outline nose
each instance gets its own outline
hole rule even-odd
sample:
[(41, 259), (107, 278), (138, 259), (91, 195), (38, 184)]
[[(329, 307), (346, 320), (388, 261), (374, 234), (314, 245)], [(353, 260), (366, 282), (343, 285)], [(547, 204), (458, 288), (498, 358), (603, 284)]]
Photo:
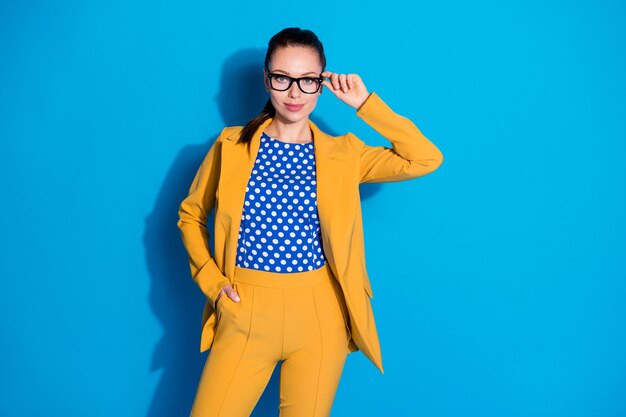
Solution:
[(296, 98), (300, 96), (301, 92), (299, 86), (298, 87), (297, 82), (294, 81), (288, 91), (288, 96), (292, 98)]

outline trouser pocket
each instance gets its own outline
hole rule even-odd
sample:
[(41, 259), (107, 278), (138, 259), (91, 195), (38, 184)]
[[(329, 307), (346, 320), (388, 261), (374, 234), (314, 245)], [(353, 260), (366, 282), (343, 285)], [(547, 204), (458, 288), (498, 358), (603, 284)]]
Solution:
[(222, 294), (216, 303), (216, 307), (215, 309), (217, 314), (218, 320), (220, 320), (225, 310), (228, 311), (233, 307), (233, 304), (238, 304), (242, 302), (243, 298), (239, 292), (239, 287), (237, 283), (230, 284), (236, 292), (240, 295), (240, 300), (241, 301), (237, 302), (231, 299), (226, 292)]

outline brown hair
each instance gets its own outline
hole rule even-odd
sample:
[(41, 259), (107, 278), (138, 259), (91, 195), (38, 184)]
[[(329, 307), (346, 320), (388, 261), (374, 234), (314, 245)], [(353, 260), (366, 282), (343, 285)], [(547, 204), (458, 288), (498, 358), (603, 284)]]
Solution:
[[(276, 49), (289, 46), (302, 46), (314, 48), (319, 56), (322, 67), (322, 73), (325, 69), (326, 65), (326, 60), (323, 45), (314, 32), (296, 27), (290, 27), (282, 30), (274, 35), (269, 41), (264, 64), (267, 69), (272, 56)], [(245, 125), (239, 138), (238, 143), (247, 144), (249, 150), (252, 137), (258, 128), (269, 118), (275, 116), (275, 109), (269, 98), (267, 102), (259, 115), (252, 119)]]

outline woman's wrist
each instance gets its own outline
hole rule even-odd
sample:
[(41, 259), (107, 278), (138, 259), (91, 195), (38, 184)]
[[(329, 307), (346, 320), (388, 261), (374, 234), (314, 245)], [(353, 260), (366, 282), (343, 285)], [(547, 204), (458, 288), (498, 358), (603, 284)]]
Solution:
[(371, 97), (371, 93), (368, 93), (357, 106), (355, 106), (356, 111), (358, 112), (365, 104), (370, 97)]

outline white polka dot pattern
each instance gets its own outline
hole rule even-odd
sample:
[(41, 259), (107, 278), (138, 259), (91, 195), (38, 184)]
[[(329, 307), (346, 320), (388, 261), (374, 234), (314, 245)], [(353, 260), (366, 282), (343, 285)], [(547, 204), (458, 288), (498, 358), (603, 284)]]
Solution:
[(315, 162), (313, 142), (299, 144), (283, 142), (262, 132), (259, 150), (247, 185), (238, 240), (236, 266), (279, 273), (294, 273), (318, 269), (326, 263), (321, 244), (320, 227), (317, 210), (317, 198)]

